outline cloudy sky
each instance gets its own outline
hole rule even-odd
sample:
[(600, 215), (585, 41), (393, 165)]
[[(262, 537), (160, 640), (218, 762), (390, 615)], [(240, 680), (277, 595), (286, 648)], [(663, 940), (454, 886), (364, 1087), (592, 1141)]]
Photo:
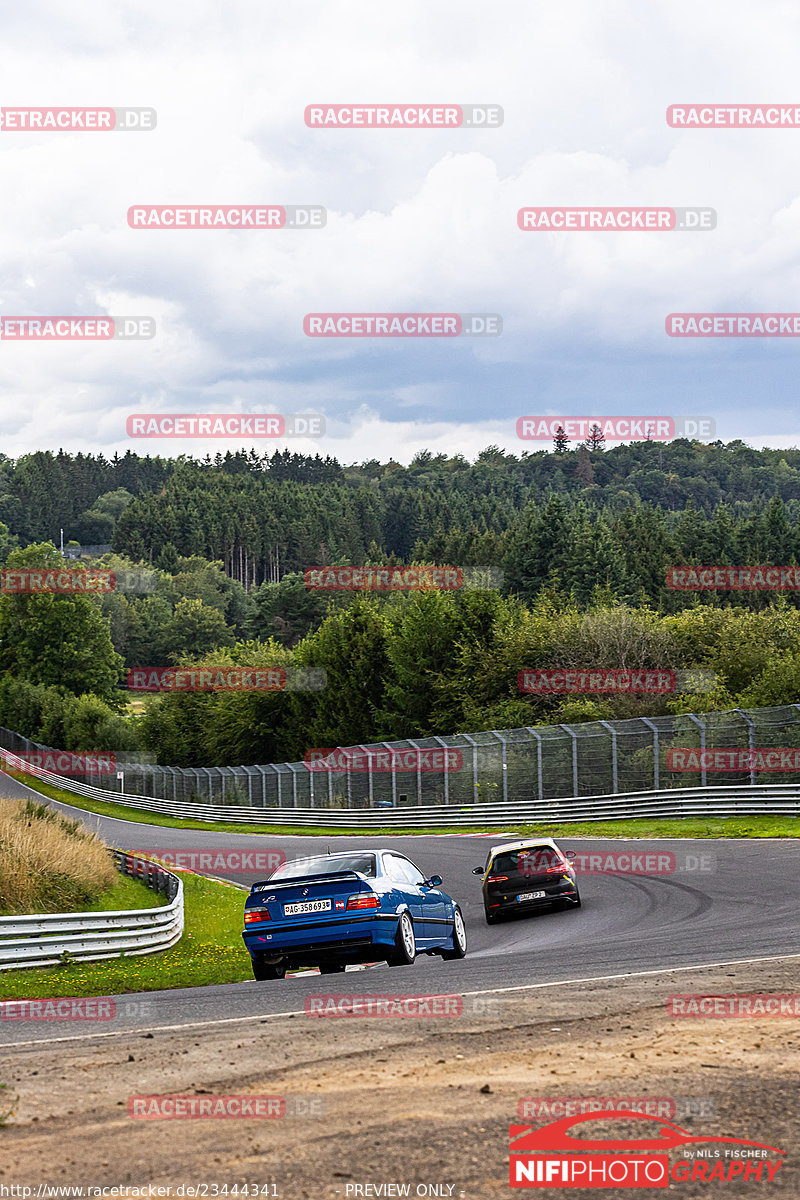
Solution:
[[(352, 462), (374, 457), (407, 462), (419, 448), (471, 457), (493, 442), (515, 453), (549, 444), (518, 441), (515, 420), (527, 414), (702, 415), (715, 419), (718, 437), (774, 446), (796, 446), (797, 338), (669, 339), (663, 322), (670, 311), (800, 312), (800, 130), (677, 130), (666, 125), (666, 106), (682, 102), (799, 102), (800, 9), (788, 2), (565, 0), (558, 6), (508, 0), (482, 6), (470, 0), (407, 0), (401, 6), (344, 0), (334, 4), (185, 0), (63, 4), (30, 2), (5, 14), (0, 49), (1, 104), (6, 107), (151, 106), (158, 111), (157, 129), (143, 133), (0, 131), (0, 315), (151, 315), (158, 330), (153, 340), (111, 344), (0, 341), (1, 451), (14, 456), (36, 448), (203, 455), (242, 442), (131, 439), (125, 419), (135, 413), (319, 412), (327, 419), (325, 438), (288, 444)], [(714, 232), (522, 233), (516, 211), (530, 205), (713, 206), (719, 217)], [(302, 332), (306, 313), (319, 312), (500, 312), (503, 336), (487, 339), (311, 339)], [(495, 103), (504, 108), (504, 125), (493, 129), (308, 129), (303, 120), (307, 104), (348, 102)], [(129, 206), (147, 204), (316, 204), (327, 208), (327, 226), (319, 230), (133, 230), (126, 225)]]

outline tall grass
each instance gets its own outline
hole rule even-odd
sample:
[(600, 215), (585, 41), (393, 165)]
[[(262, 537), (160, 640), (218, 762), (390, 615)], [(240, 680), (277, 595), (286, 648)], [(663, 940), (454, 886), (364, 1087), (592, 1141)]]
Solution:
[(0, 798), (0, 913), (9, 914), (74, 911), (93, 901), (116, 882), (117, 875), (110, 851), (101, 840), (77, 821), (69, 820), (47, 805), (28, 800)]

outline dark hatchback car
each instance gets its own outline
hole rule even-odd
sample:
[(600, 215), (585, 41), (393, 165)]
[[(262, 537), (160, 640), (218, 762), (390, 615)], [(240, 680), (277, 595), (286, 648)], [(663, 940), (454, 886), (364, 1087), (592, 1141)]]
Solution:
[(562, 852), (552, 839), (538, 839), (510, 843), (493, 847), (489, 851), (485, 867), (475, 867), (472, 873), (483, 877), (482, 888), (486, 920), (489, 925), (515, 912), (528, 912), (546, 905), (556, 908), (577, 908), (582, 905), (575, 871), (569, 860), (574, 851)]

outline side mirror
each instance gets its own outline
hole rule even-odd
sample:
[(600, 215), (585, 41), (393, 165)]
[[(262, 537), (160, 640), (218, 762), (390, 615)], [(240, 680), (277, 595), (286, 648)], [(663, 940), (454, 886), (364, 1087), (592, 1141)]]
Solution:
[(472, 872), (474, 874), (472, 875), (481, 876), (484, 874), (484, 869), (481, 867), (475, 867)]
[(435, 874), (425, 881), (424, 886), (435, 888), (441, 885), (443, 881), (442, 875)]
[(577, 852), (574, 850), (565, 850), (565, 854), (568, 859), (573, 859), (576, 855)]

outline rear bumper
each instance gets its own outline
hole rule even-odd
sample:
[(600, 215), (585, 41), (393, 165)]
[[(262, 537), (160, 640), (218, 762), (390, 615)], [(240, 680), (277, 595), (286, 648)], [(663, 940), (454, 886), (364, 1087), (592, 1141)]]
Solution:
[(321, 955), (350, 962), (375, 961), (374, 947), (393, 948), (399, 916), (395, 914), (377, 916), (371, 913), (360, 917), (352, 916), (292, 925), (280, 925), (270, 922), (243, 932), (242, 937), (251, 957), (264, 956), (270, 959), (284, 959), (290, 964), (301, 964), (318, 961)]
[(485, 903), (489, 912), (494, 915), (508, 913), (516, 911), (523, 912), (549, 905), (555, 901), (570, 900), (577, 901), (578, 891), (577, 883), (570, 880), (561, 880), (557, 883), (533, 887), (528, 890), (535, 891), (544, 891), (545, 895), (534, 900), (520, 901), (516, 898), (519, 892), (507, 895), (487, 893), (485, 897)]

